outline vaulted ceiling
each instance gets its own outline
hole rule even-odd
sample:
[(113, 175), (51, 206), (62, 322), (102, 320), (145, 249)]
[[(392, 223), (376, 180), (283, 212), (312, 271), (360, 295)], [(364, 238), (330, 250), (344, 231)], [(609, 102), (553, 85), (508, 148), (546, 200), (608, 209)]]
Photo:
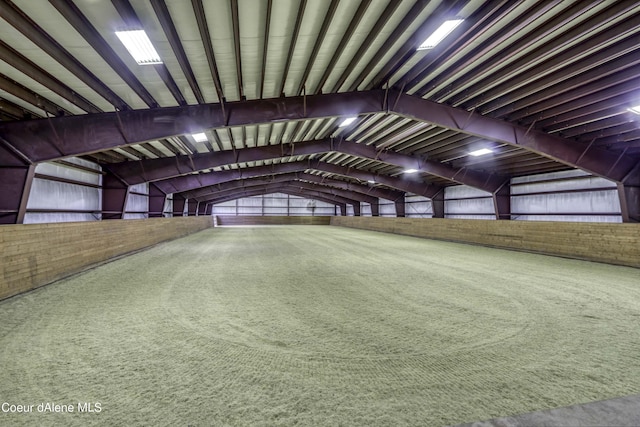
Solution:
[[(15, 201), (0, 206), (2, 213), (18, 212), (31, 165), (77, 155), (95, 161), (124, 186), (151, 181), (157, 190), (201, 201), (219, 201), (286, 187), (291, 192), (329, 198), (338, 204), (373, 196), (396, 200), (406, 192), (439, 200), (444, 187), (463, 183), (493, 194), (498, 218), (508, 218), (508, 184), (510, 177), (577, 168), (618, 182), (625, 221), (638, 220), (640, 209), (640, 117), (628, 108), (640, 105), (640, 3), (633, 1), (599, 1), (277, 0), (0, 0), (0, 176), (2, 196)], [(114, 33), (124, 29), (145, 29), (163, 62), (158, 65), (138, 65)], [(431, 49), (416, 49), (443, 21), (453, 18), (465, 19), (443, 42)], [(468, 153), (481, 147), (492, 151), (476, 158)], [(353, 124), (339, 126), (346, 117), (357, 117)], [(207, 138), (201, 141), (192, 136), (203, 131)]]

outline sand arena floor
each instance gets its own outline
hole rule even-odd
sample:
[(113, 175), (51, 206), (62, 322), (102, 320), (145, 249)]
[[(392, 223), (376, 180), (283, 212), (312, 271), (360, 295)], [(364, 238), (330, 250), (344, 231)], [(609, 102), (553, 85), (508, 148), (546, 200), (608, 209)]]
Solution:
[[(296, 226), (292, 227), (232, 227), (211, 229), (134, 254), (40, 289), (0, 302), (0, 403), (35, 405), (31, 413), (0, 412), (1, 425), (343, 425), (347, 426), (412, 425), (441, 426), (640, 393), (640, 270), (636, 269), (329, 226)], [(47, 402), (74, 407), (73, 413), (37, 412), (38, 404)], [(79, 412), (78, 404), (93, 403), (94, 412)]]

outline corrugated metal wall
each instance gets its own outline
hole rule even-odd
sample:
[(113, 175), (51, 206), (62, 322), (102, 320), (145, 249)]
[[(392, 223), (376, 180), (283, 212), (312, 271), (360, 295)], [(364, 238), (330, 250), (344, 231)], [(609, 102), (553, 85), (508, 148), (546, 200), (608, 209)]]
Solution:
[(288, 216), (314, 215), (323, 216), (340, 214), (340, 210), (331, 204), (306, 198), (298, 197), (280, 193), (274, 193), (261, 196), (250, 197), (236, 200), (214, 205), (212, 211), (213, 215), (259, 215)]
[(511, 210), (515, 220), (561, 221), (600, 222), (622, 222), (620, 202), (615, 183), (606, 179), (595, 177), (581, 171), (566, 171), (511, 179)]
[(124, 219), (139, 219), (148, 218), (148, 198), (149, 190), (148, 183), (143, 183), (129, 187), (129, 193), (125, 207)]
[[(511, 202), (512, 220), (602, 222), (622, 222), (616, 183), (576, 170), (513, 178), (511, 182)], [(102, 179), (101, 170), (98, 165), (81, 159), (71, 158), (62, 163), (55, 162), (38, 164), (27, 207), (25, 223), (92, 221), (101, 219)], [(236, 200), (214, 206), (213, 215), (340, 215), (340, 209), (328, 203), (279, 193)], [(445, 217), (465, 219), (495, 219), (493, 201), (490, 194), (467, 186), (452, 186), (445, 189)], [(148, 217), (148, 183), (131, 187), (124, 214), (127, 219)], [(427, 218), (432, 217), (432, 206), (429, 200), (421, 196), (407, 195), (405, 199), (406, 217)], [(395, 204), (391, 201), (380, 199), (380, 216), (396, 216)], [(371, 206), (367, 203), (361, 203), (361, 216), (371, 216)], [(172, 212), (173, 201), (168, 197), (165, 203), (164, 212)], [(347, 215), (354, 215), (353, 207), (347, 204)]]
[(58, 163), (42, 163), (37, 165), (35, 169), (36, 176), (33, 181), (27, 205), (27, 212), (23, 223), (69, 222), (76, 221), (92, 221), (101, 219), (101, 191), (102, 177), (99, 166), (91, 162), (75, 158), (69, 158), (66, 162), (80, 166), (80, 169)]

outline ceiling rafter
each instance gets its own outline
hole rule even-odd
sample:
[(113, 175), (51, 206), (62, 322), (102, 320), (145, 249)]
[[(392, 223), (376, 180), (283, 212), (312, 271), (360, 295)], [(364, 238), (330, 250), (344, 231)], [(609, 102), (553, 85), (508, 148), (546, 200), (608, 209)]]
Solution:
[(267, 58), (269, 39), (269, 35), (271, 23), (271, 19), (272, 7), (273, 0), (267, 0), (267, 3), (265, 17), (265, 28), (263, 37), (264, 39), (262, 48), (261, 67), (261, 71), (259, 83), (258, 96), (260, 99), (264, 99), (264, 89), (266, 70)]
[[(457, 17), (467, 2), (466, 0), (458, 0), (451, 2), (441, 2), (435, 9), (410, 37), (403, 44), (375, 75), (364, 89), (378, 88), (382, 87), (389, 79), (393, 74), (416, 54), (416, 50), (425, 39), (432, 33), (447, 19)], [(370, 71), (365, 74), (364, 70), (354, 83), (357, 88), (366, 78)], [(463, 33), (468, 24), (456, 29), (456, 33)], [(389, 46), (397, 41), (397, 37), (388, 39)], [(377, 65), (381, 57), (373, 63)], [(498, 2), (503, 4), (505, 0), (502, 0)]]
[(450, 57), (457, 57), (464, 51), (470, 47), (470, 40), (473, 34), (481, 34), (483, 28), (490, 28), (494, 23), (503, 21), (519, 4), (515, 2), (507, 1), (505, 4), (496, 10), (488, 9), (493, 11), (481, 17), (475, 16), (481, 14), (482, 9), (468, 18), (461, 24), (463, 35), (458, 39), (450, 43), (438, 45), (426, 56), (407, 71), (404, 75), (399, 77), (395, 84), (395, 87), (405, 87), (410, 90), (420, 84)]
[(319, 51), (325, 39), (328, 29), (332, 22), (339, 4), (341, 0), (332, 0), (325, 16), (320, 30), (318, 34), (312, 51), (307, 61), (307, 65), (301, 78), (295, 95), (301, 95), (306, 86), (307, 79), (315, 62)]
[[(553, 8), (558, 6), (558, 2), (541, 2), (533, 5), (527, 10), (526, 18), (516, 22), (512, 25), (502, 27), (501, 29), (493, 34), (484, 41), (480, 48), (472, 50), (467, 53), (448, 67), (449, 72), (446, 76), (439, 75), (425, 83), (419, 82), (422, 85), (413, 93), (421, 97), (429, 95), (430, 99), (434, 92), (442, 91), (441, 86), (445, 85), (446, 81), (451, 79), (451, 76), (460, 73), (466, 73), (477, 68), (481, 64), (485, 63), (487, 58), (493, 56), (492, 52), (496, 45), (503, 43), (513, 37), (524, 33), (524, 28), (532, 22), (548, 13)], [(492, 26), (488, 26), (481, 31), (485, 31)], [(413, 85), (408, 85), (407, 88), (411, 89)], [(436, 96), (432, 99), (438, 99)]]
[(283, 97), (286, 91), (284, 90), (295, 48), (298, 38), (304, 14), (306, 8), (307, 0), (301, 0), (299, 6), (294, 28), (285, 64), (279, 92)]
[[(568, 74), (576, 77), (565, 81), (552, 74), (541, 79), (536, 83), (553, 89), (555, 97), (543, 91), (539, 91), (530, 86), (525, 86), (515, 91), (510, 93), (509, 97), (513, 97), (513, 103), (507, 103), (503, 100), (508, 97), (501, 97), (499, 101), (492, 101), (482, 105), (479, 109), (485, 114), (490, 114), (495, 117), (503, 117), (511, 121), (518, 121), (522, 123), (532, 122), (543, 115), (547, 115), (546, 111), (601, 90), (608, 89), (612, 90), (615, 96), (616, 92), (611, 89), (627, 81), (633, 80), (638, 74), (635, 68), (640, 64), (640, 58), (637, 54), (638, 43), (623, 42), (630, 48), (622, 56), (612, 61), (610, 57), (616, 56), (618, 45), (613, 46), (589, 58), (592, 64), (607, 64), (607, 67), (597, 66), (589, 68), (581, 64), (577, 64), (566, 68)], [(563, 101), (558, 102), (559, 95)], [(589, 103), (588, 98), (582, 102)]]
[(203, 104), (205, 101), (182, 44), (179, 36), (168, 9), (164, 0), (151, 0), (151, 4), (177, 60), (186, 79), (198, 103)]
[(322, 89), (330, 75), (334, 71), (334, 67), (349, 43), (354, 33), (358, 27), (363, 17), (370, 5), (372, 0), (362, 0), (348, 26), (346, 31), (336, 49), (317, 85), (315, 92), (317, 94), (322, 93)]
[(37, 110), (41, 110), (46, 115), (60, 115), (64, 114), (69, 115), (72, 114), (67, 110), (44, 97), (24, 86), (16, 82), (4, 75), (0, 73), (0, 90), (3, 90), (12, 95), (33, 106)]
[[(109, 65), (149, 107), (157, 107), (158, 104), (152, 96), (102, 37), (96, 29), (71, 0), (48, 0), (74, 28), (98, 53)], [(126, 110), (130, 108), (128, 105), (124, 104), (116, 107), (121, 110)]]
[[(553, 97), (557, 99), (558, 95), (581, 85), (597, 83), (600, 78), (624, 66), (631, 67), (634, 59), (623, 56), (638, 49), (638, 44), (632, 38), (612, 43), (622, 33), (632, 33), (640, 30), (637, 20), (629, 19), (590, 39), (579, 43), (561, 52), (556, 44), (536, 50), (518, 60), (518, 68), (507, 67), (486, 79), (500, 83), (486, 90), (477, 89), (466, 94), (466, 100), (461, 97), (452, 99), (451, 103), (455, 105), (464, 101), (466, 106), (480, 107), (485, 114), (493, 112), (493, 116), (500, 117), (518, 109), (517, 105), (525, 103), (529, 106), (540, 101), (544, 93), (534, 88), (554, 86)], [(562, 43), (565, 39), (576, 40), (584, 36), (582, 27), (577, 27), (561, 36)], [(542, 69), (535, 66), (538, 57), (552, 55)], [(628, 9), (616, 10), (616, 15), (624, 14)], [(584, 54), (585, 50), (589, 53), (587, 60)], [(579, 80), (570, 78), (581, 75)], [(562, 76), (557, 74), (561, 68)], [(477, 86), (482, 87), (482, 81)], [(505, 109), (504, 105), (511, 105)]]
[(430, 1), (426, 0), (418, 0), (406, 14), (386, 40), (351, 84), (348, 89), (348, 91), (355, 91), (365, 79), (379, 63), (385, 55), (387, 55), (391, 48), (403, 34), (406, 30), (424, 10), (429, 5)]
[(14, 103), (8, 100), (0, 98), (0, 111), (4, 115), (9, 119), (14, 120), (21, 120), (33, 115), (37, 117), (43, 117), (37, 114)]
[[(492, 53), (488, 47), (484, 56), (477, 55), (473, 60), (454, 72), (458, 73), (455, 90), (449, 87), (442, 88), (428, 98), (442, 102), (446, 101), (451, 105), (460, 105), (452, 100), (457, 96), (461, 99), (460, 104), (471, 94), (475, 94), (474, 87), (478, 85), (478, 80), (489, 89), (503, 78), (511, 78), (519, 74), (527, 64), (524, 58), (520, 57), (521, 52), (525, 52), (533, 46), (548, 38), (550, 34), (563, 30), (571, 26), (574, 21), (594, 7), (594, 5), (584, 1), (579, 2), (559, 13), (551, 20), (543, 23), (532, 31), (528, 33), (528, 37), (521, 37), (513, 43), (497, 52)], [(566, 37), (566, 33), (552, 42), (546, 44), (557, 52), (561, 51), (564, 46), (568, 45), (570, 37)], [(546, 57), (545, 48), (535, 49), (535, 55), (539, 58)], [(521, 31), (526, 25), (535, 25), (535, 21), (522, 23)], [(547, 11), (546, 7), (539, 11), (541, 18)], [(504, 74), (500, 73), (506, 68), (513, 71)], [(507, 31), (505, 37), (512, 36)]]
[[(368, 39), (372, 40), (378, 37), (381, 32), (402, 2), (400, 0), (391, 0), (383, 11), (369, 33)], [(369, 42), (365, 39), (358, 50), (334, 85), (330, 92), (335, 92), (340, 91), (345, 82), (352, 73), (368, 49), (365, 45)]]
[(236, 71), (239, 98), (242, 100), (246, 99), (244, 88), (242, 69), (242, 67), (240, 37), (240, 26), (238, 4), (238, 0), (230, 0), (231, 4), (232, 23), (233, 31), (233, 41), (235, 57)]
[(2, 7), (0, 7), (0, 16), (8, 22), (26, 37), (45, 51), (49, 55), (66, 68), (86, 84), (93, 90), (117, 108), (123, 110), (129, 108), (127, 104), (106, 85), (101, 81), (56, 41), (9, 0), (0, 0)]
[[(153, 64), (152, 66), (158, 74), (178, 104), (179, 105), (186, 105), (187, 103), (183, 95), (165, 64), (164, 62), (159, 64)], [(138, 17), (129, 0), (110, 0), (128, 27), (138, 29), (143, 29), (144, 27)], [(118, 70), (118, 68), (114, 68), (114, 70)]]
[(214, 53), (210, 34), (206, 20), (203, 3), (202, 0), (192, 0), (192, 8), (193, 8), (205, 54), (207, 60), (218, 98), (218, 102), (224, 103), (225, 99), (219, 72)]
[(4, 42), (0, 40), (0, 59), (32, 79), (38, 82), (55, 93), (86, 112), (95, 113), (103, 112), (99, 108), (85, 98), (78, 94), (59, 80)]

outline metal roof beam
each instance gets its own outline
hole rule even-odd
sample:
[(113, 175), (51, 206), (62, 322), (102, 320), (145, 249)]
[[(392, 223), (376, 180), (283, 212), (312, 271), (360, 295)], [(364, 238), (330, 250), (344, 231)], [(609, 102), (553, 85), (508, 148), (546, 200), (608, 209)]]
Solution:
[(392, 90), (389, 94), (389, 101), (393, 112), (413, 119), (429, 122), (445, 128), (451, 129), (493, 141), (505, 143), (523, 148), (548, 158), (620, 183), (624, 178), (636, 165), (636, 161), (630, 157), (623, 154), (618, 154), (585, 144), (547, 134), (537, 130), (527, 128), (500, 120), (424, 99), (417, 96), (408, 95)]
[[(158, 105), (151, 95), (108, 44), (102, 37), (96, 29), (82, 13), (76, 5), (70, 0), (48, 0), (60, 13), (96, 51), (148, 106), (153, 107), (157, 107)], [(109, 101), (120, 110), (126, 110), (130, 107), (123, 101), (119, 104)]]
[(279, 190), (275, 190), (271, 188), (257, 187), (245, 191), (224, 197), (223, 197), (204, 202), (207, 203), (216, 204), (238, 199), (260, 195), (272, 194), (273, 193), (281, 193), (299, 197), (309, 198), (314, 200), (321, 201), (339, 206), (345, 210), (344, 205), (353, 203), (355, 204), (360, 202), (354, 201), (349, 201), (349, 203), (338, 197), (326, 195), (313, 195), (299, 191), (286, 187)]
[[(172, 95), (179, 105), (186, 105), (187, 103), (183, 95), (164, 62), (162, 63), (152, 65)], [(133, 26), (133, 28), (144, 28), (129, 0), (110, 0), (122, 18), (129, 26)], [(110, 50), (110, 47), (102, 45), (98, 45), (105, 51)], [(120, 73), (119, 69), (110, 64), (116, 72)], [(75, 13), (80, 13), (79, 10)]]
[(474, 187), (492, 193), (502, 186), (507, 177), (492, 175), (468, 169), (456, 168), (440, 163), (389, 151), (378, 151), (375, 147), (344, 140), (338, 141), (323, 139), (325, 140), (307, 141), (292, 144), (274, 145), (223, 151), (214, 153), (170, 158), (152, 159), (135, 163), (129, 162), (105, 165), (112, 172), (131, 185), (173, 177), (197, 171), (230, 164), (272, 159), (293, 156), (319, 154), (329, 152), (337, 152), (382, 162), (405, 168), (413, 168), (458, 183)]
[(16, 82), (4, 75), (0, 73), (0, 90), (3, 90), (41, 110), (45, 115), (49, 114), (55, 116), (62, 114), (71, 114), (67, 110), (26, 87)]
[(92, 113), (100, 113), (102, 110), (74, 91), (52, 75), (4, 42), (0, 40), (0, 59), (32, 79), (36, 81), (84, 111)]
[(1, 0), (0, 12), (0, 16), (9, 23), (26, 37), (38, 46), (84, 83), (101, 96), (118, 108), (123, 109), (128, 108), (127, 104), (106, 85), (101, 81), (57, 42), (9, 0)]
[(342, 192), (338, 191), (308, 183), (298, 182), (289, 182), (291, 183), (264, 184), (248, 185), (245, 189), (239, 190), (222, 191), (204, 200), (200, 200), (200, 203), (207, 203), (218, 198), (222, 198), (242, 194), (255, 189), (263, 189), (273, 193), (280, 192), (283, 190), (294, 190), (299, 196), (310, 198), (319, 197), (330, 197), (343, 203), (360, 206), (360, 202), (370, 203), (377, 206), (377, 199), (368, 197), (363, 195), (353, 194), (352, 196), (347, 192)]
[[(101, 113), (81, 116), (60, 117), (14, 123), (0, 123), (0, 135), (17, 149), (23, 150), (33, 162), (53, 160), (64, 157), (87, 154), (108, 149), (216, 128), (245, 125), (372, 113), (384, 111), (384, 91), (329, 94), (232, 102), (224, 104), (224, 111), (221, 104), (207, 104)], [(56, 146), (60, 146), (62, 152), (57, 151)]]
[(188, 59), (175, 26), (173, 22), (169, 11), (164, 0), (151, 0), (151, 4), (177, 60), (186, 79), (198, 103), (203, 104), (205, 101)]
[(363, 194), (392, 201), (400, 199), (404, 200), (404, 192), (383, 189), (351, 182), (344, 181), (303, 172), (295, 172), (269, 176), (262, 176), (226, 182), (216, 185), (182, 193), (185, 198), (195, 198), (200, 199), (218, 191), (231, 190), (241, 188), (249, 183), (261, 183), (266, 184), (293, 181), (307, 181), (317, 184)]
[(289, 162), (283, 163), (256, 167), (218, 171), (201, 174), (192, 174), (155, 182), (154, 184), (161, 190), (166, 193), (179, 193), (199, 188), (215, 185), (224, 182), (239, 179), (293, 172), (301, 172), (309, 168), (309, 162)]
[(224, 95), (218, 69), (213, 50), (210, 33), (207, 24), (202, 0), (192, 0), (192, 8), (193, 8), (205, 54), (207, 59), (219, 102), (224, 102)]

